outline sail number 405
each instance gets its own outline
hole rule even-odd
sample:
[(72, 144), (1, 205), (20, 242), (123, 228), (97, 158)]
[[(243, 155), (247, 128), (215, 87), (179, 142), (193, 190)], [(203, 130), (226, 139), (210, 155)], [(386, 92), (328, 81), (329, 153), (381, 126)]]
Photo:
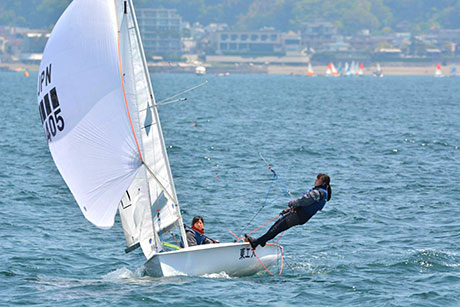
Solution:
[(64, 120), (61, 114), (61, 110), (57, 93), (55, 86), (49, 93), (45, 94), (43, 98), (40, 102), (39, 107), (42, 124), (44, 128), (47, 139), (50, 141), (56, 136), (59, 131), (63, 131), (65, 125)]

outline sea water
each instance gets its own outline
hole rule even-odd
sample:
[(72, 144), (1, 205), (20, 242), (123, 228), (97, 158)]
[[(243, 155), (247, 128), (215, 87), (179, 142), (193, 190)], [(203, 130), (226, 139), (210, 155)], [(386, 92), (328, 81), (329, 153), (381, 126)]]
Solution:
[[(286, 207), (289, 198), (258, 155), (263, 155), (276, 171), (281, 181), (296, 198), (313, 184), (316, 174), (322, 172), (330, 175), (333, 192), (331, 201), (306, 224), (286, 231), (280, 241), (286, 251), (282, 275), (278, 275), (280, 267), (272, 267), (273, 276), (264, 271), (254, 276), (234, 278), (221, 273), (198, 277), (180, 276), (161, 279), (144, 276), (143, 266), (144, 256), (137, 250), (129, 254), (124, 254), (125, 242), (118, 217), (113, 229), (101, 230), (86, 221), (54, 165), (41, 124), (36, 99), (36, 73), (27, 78), (20, 73), (0, 73), (0, 206), (1, 212), (0, 305), (31, 304), (78, 306), (99, 305), (219, 305), (223, 306), (268, 305), (280, 306), (291, 305), (433, 305), (460, 305), (460, 90), (460, 78), (407, 77), (313, 78), (297, 76), (249, 75), (207, 76), (154, 74), (152, 80), (157, 99), (162, 100), (208, 79), (208, 84), (185, 95), (189, 100), (158, 107), (184, 221), (189, 223), (194, 215), (204, 216), (206, 234), (222, 242), (234, 240), (229, 230), (240, 235), (253, 229), (273, 217)], [(261, 235), (268, 225), (254, 234)]]

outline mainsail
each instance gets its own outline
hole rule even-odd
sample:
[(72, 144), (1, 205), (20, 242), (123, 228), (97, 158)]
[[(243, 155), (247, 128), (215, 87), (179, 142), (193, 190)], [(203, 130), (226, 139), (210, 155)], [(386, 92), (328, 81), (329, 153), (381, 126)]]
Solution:
[(184, 232), (178, 203), (149, 76), (133, 8), (131, 1), (77, 0), (71, 3), (57, 23), (46, 46), (40, 68), (38, 83), (38, 103), (44, 129), (48, 139), (50, 151), (59, 170), (86, 218), (98, 227), (107, 228), (112, 227), (117, 209), (119, 209), (128, 248), (139, 244), (147, 258), (161, 250), (160, 237), (162, 233), (178, 226), (182, 237)]

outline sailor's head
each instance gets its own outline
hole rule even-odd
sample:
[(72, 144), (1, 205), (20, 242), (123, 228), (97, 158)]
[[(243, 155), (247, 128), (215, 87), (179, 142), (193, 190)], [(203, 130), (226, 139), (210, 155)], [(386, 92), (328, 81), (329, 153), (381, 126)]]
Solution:
[(327, 174), (319, 173), (316, 178), (314, 185), (315, 187), (319, 187), (324, 189), (328, 191), (328, 197), (327, 201), (329, 201), (331, 197), (332, 193), (332, 191), (330, 185), (330, 178)]
[(316, 177), (315, 183), (314, 186), (316, 187), (320, 187), (327, 188), (327, 187), (330, 183), (330, 178), (327, 174), (319, 173)]
[(195, 216), (192, 221), (192, 226), (195, 228), (199, 230), (203, 230), (204, 226), (204, 221), (202, 217), (200, 216)]

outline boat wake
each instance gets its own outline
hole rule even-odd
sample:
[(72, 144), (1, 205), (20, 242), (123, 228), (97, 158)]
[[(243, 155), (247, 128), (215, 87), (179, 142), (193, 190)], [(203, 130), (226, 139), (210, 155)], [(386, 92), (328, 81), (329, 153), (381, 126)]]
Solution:
[(228, 274), (224, 272), (221, 272), (219, 273), (205, 274), (199, 277), (207, 278), (216, 279), (233, 279)]
[(143, 280), (145, 270), (143, 266), (140, 267), (136, 269), (137, 270), (132, 271), (125, 267), (120, 268), (113, 271), (102, 276), (102, 280), (108, 282), (114, 283), (121, 282), (137, 282), (141, 280)]
[[(116, 270), (102, 276), (103, 281), (112, 283), (127, 282), (152, 281), (150, 280), (154, 279), (158, 279), (149, 276), (146, 274), (144, 265), (132, 271), (125, 267), (120, 268)], [(206, 278), (215, 279), (233, 279), (228, 274), (224, 272), (219, 273), (205, 274), (198, 277)], [(181, 277), (189, 277), (185, 274), (178, 271), (176, 275), (166, 279)]]

